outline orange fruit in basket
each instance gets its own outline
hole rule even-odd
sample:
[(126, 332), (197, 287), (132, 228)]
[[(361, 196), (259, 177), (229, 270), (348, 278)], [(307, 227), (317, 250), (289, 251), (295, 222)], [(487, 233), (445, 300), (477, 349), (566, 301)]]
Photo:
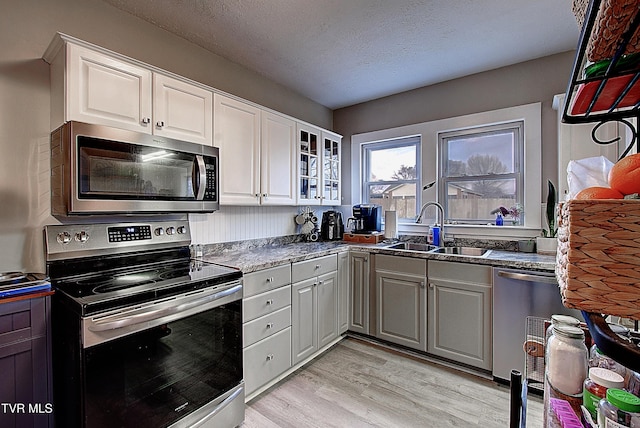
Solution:
[(592, 199), (622, 199), (624, 196), (618, 190), (606, 187), (589, 187), (582, 190), (575, 196), (575, 199), (581, 200)]
[(623, 158), (616, 163), (609, 172), (609, 183), (610, 187), (617, 190), (625, 195), (640, 193), (640, 154), (634, 154)]

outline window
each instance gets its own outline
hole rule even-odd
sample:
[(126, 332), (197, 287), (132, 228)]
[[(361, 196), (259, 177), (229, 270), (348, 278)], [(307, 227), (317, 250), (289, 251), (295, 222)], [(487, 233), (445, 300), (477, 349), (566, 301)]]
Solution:
[(495, 221), (494, 210), (503, 207), (512, 213), (505, 217), (505, 224), (520, 225), (522, 221), (523, 189), (524, 125), (523, 121), (518, 121), (499, 125), (481, 126), (463, 130), (443, 133), (439, 133), (440, 163), (440, 172), (439, 189), (446, 217), (451, 223), (462, 224), (486, 224)]
[(415, 219), (420, 202), (418, 190), (420, 181), (420, 137), (416, 136), (378, 142), (366, 143), (362, 145), (363, 173), (362, 181), (363, 185), (363, 201), (373, 204), (381, 205), (383, 210), (395, 210), (400, 220)]

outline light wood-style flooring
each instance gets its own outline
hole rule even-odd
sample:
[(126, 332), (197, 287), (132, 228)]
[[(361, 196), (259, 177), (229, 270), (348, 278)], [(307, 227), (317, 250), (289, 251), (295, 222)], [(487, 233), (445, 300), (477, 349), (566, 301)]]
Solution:
[[(310, 427), (478, 427), (509, 427), (509, 388), (489, 380), (432, 363), (353, 338), (347, 338), (319, 357), (247, 404), (245, 421), (241, 428)], [(542, 398), (530, 394), (527, 403), (527, 428), (542, 428)]]

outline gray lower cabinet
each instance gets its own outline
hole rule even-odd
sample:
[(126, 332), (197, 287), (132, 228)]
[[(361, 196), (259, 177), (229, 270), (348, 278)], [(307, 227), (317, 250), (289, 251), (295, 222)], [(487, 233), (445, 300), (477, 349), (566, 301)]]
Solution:
[(350, 251), (349, 262), (349, 269), (350, 273), (349, 280), (349, 321), (348, 330), (363, 334), (370, 334), (369, 322), (370, 314), (369, 308), (370, 302), (369, 294), (370, 290), (370, 256), (368, 252)]
[(50, 296), (0, 303), (0, 402), (14, 409), (7, 407), (0, 412), (0, 426), (25, 428), (30, 427), (44, 427), (53, 426), (51, 402), (51, 363), (50, 314)]
[(338, 291), (337, 254), (292, 264), (292, 278), (294, 282), (291, 289), (292, 303), (292, 361), (293, 365), (300, 363), (320, 349), (335, 340), (338, 336)]
[(341, 334), (345, 333), (348, 329), (349, 325), (349, 278), (350, 274), (349, 265), (349, 251), (338, 253), (338, 265), (337, 269), (338, 281), (337, 288), (338, 286), (338, 333)]
[(428, 352), (435, 355), (482, 369), (492, 370), (492, 346), (491, 323), (492, 309), (491, 302), (492, 280), (492, 271), (490, 266), (430, 260), (428, 264), (429, 274), (429, 285), (428, 292), (429, 310)]
[(243, 322), (243, 365), (246, 397), (250, 398), (250, 395), (283, 373), (291, 367), (291, 264), (284, 265), (244, 275)]
[(376, 310), (375, 337), (422, 351), (427, 351), (427, 261), (422, 259), (376, 254), (374, 262), (375, 268), (375, 304)]

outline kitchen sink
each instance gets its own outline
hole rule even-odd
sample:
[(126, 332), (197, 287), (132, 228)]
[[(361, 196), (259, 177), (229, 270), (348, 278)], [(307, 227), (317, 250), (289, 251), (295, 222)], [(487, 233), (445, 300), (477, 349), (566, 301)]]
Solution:
[(438, 247), (428, 251), (431, 253), (459, 255), (481, 257), (487, 254), (490, 250), (482, 248), (472, 247)]
[(391, 249), (409, 250), (414, 251), (429, 251), (439, 248), (432, 245), (420, 243), (406, 242), (402, 242), (387, 246), (386, 248)]

